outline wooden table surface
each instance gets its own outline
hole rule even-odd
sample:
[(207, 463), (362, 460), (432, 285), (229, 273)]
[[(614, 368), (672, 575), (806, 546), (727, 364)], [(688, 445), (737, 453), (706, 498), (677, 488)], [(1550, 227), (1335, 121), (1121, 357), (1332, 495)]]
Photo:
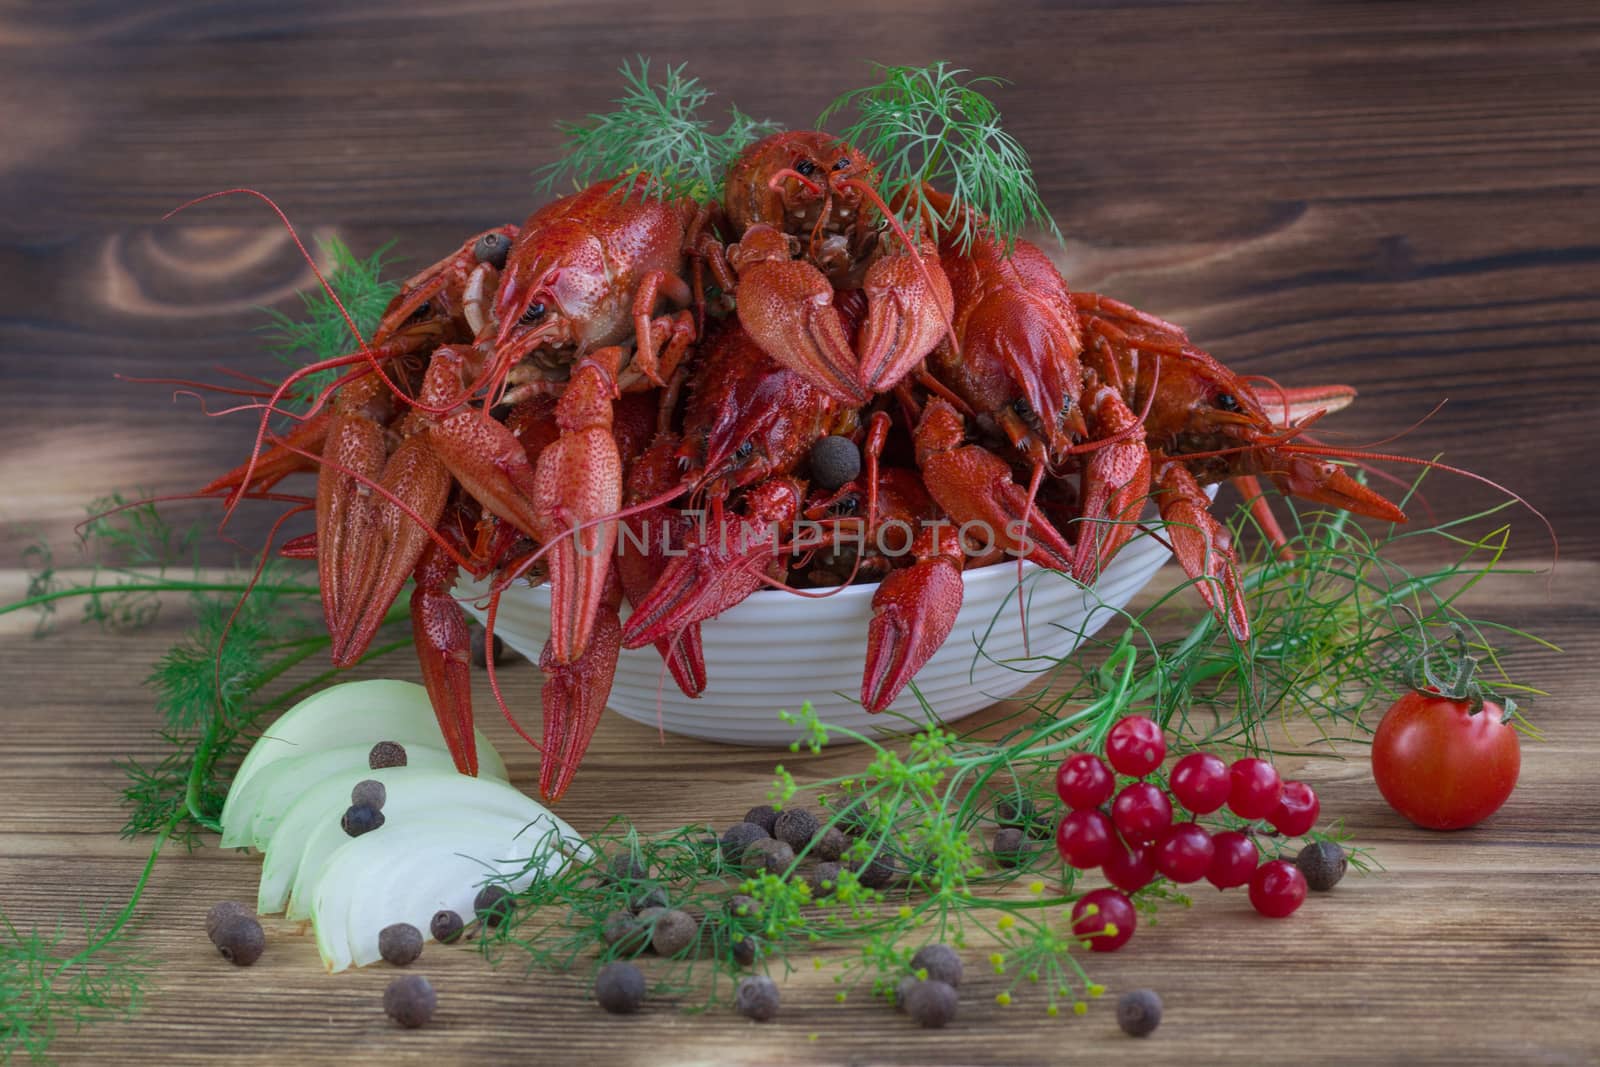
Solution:
[[(1551, 518), (1562, 541), (1557, 581), (1507, 581), (1477, 595), (1478, 612), (1549, 636), (1566, 654), (1522, 654), (1516, 666), (1552, 691), (1536, 712), (1549, 740), (1526, 746), (1522, 785), (1504, 811), (1477, 830), (1445, 837), (1413, 830), (1383, 807), (1362, 761), (1314, 760), (1299, 771), (1389, 871), (1345, 884), (1286, 923), (1257, 921), (1236, 894), (1174, 913), (1094, 971), (1112, 990), (1149, 985), (1167, 997), (1168, 1020), (1153, 1040), (1135, 1043), (1117, 1034), (1108, 1004), (1077, 1020), (993, 1004), (994, 981), (976, 975), (953, 1029), (923, 1034), (859, 999), (837, 1007), (825, 978), (791, 979), (781, 1023), (759, 1028), (727, 1013), (687, 1017), (660, 1006), (625, 1021), (599, 1014), (576, 979), (491, 971), (469, 954), (429, 954), (444, 1004), (433, 1029), (402, 1035), (377, 1011), (383, 972), (323, 976), (312, 943), (269, 921), (272, 952), (248, 972), (221, 966), (197, 929), (210, 901), (252, 893), (257, 861), (217, 850), (163, 858), (141, 915), (160, 976), (140, 1015), (60, 1040), (63, 1062), (383, 1061), (896, 1062), (1216, 1061), (1594, 1063), (1600, 1055), (1600, 867), (1591, 769), (1600, 753), (1595, 626), (1600, 557), (1589, 443), (1600, 372), (1600, 11), (1591, 2), (1282, 4), (815, 2), (761, 14), (729, 0), (639, 9), (622, 3), (105, 3), (0, 10), (0, 525), (0, 568), (40, 534), (64, 549), (88, 499), (117, 488), (178, 493), (235, 462), (252, 430), (111, 375), (193, 374), (215, 364), (268, 374), (257, 305), (287, 307), (310, 276), (272, 218), (255, 202), (225, 200), (162, 223), (160, 215), (193, 195), (244, 184), (272, 193), (304, 233), (428, 260), (485, 225), (522, 218), (537, 202), (529, 173), (553, 155), (552, 121), (604, 108), (620, 61), (639, 53), (680, 62), (746, 111), (802, 126), (837, 92), (868, 80), (865, 62), (953, 61), (1015, 82), (997, 94), (1009, 127), (1031, 151), (1043, 195), (1068, 238), (1059, 260), (1074, 288), (1106, 291), (1189, 326), (1197, 340), (1236, 368), (1296, 384), (1341, 380), (1361, 389), (1361, 403), (1328, 424), (1354, 445), (1411, 431), (1386, 449), (1454, 462), (1517, 489)], [(16, 618), (0, 621), (0, 907), (25, 925), (123, 898), (145, 848), (118, 840), (117, 757), (152, 754), (158, 718), (138, 680), (184, 622), (174, 610), (152, 631), (120, 636), (73, 629), (36, 644)], [(761, 796), (774, 755), (668, 739), (609, 716), (562, 813), (585, 829), (620, 811), (648, 828), (726, 818)], [(1428, 496), (1443, 514), (1494, 502), (1493, 489), (1438, 474)], [(1517, 512), (1514, 555), (1547, 564), (1543, 527)], [(525, 786), (537, 761), (495, 723), (489, 727)], [(805, 766), (816, 776), (853, 765), (843, 749)], [(514, 699), (536, 706), (531, 670), (513, 677)], [(213, 538), (203, 561), (229, 561), (236, 548)], [(22, 588), (14, 569), (0, 571), (0, 599)]]

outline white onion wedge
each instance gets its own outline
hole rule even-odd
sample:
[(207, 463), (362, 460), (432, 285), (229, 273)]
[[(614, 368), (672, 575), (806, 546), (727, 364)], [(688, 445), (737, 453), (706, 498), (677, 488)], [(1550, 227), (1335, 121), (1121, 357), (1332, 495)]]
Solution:
[(509, 888), (520, 890), (541, 874), (555, 872), (564, 864), (562, 830), (553, 817), (529, 827), (521, 819), (462, 811), (425, 820), (395, 820), (343, 845), (329, 859), (314, 892), (311, 911), (319, 952), (329, 972), (379, 960), (378, 935), (385, 926), (400, 922), (411, 923), (428, 939), (431, 918), (437, 911), (449, 908), (470, 919), (477, 891), (490, 878), (507, 875)]
[[(462, 776), (452, 771), (434, 771), (411, 767), (387, 769), (381, 776), (368, 772), (386, 785), (387, 798), (383, 811), (385, 823), (422, 821), (459, 813), (463, 819), (495, 816), (520, 821), (520, 825), (553, 825), (565, 836), (576, 838), (570, 828), (535, 800), (507, 784)], [(339, 823), (344, 808), (335, 800), (312, 826), (296, 856), (292, 853), (297, 844), (292, 837), (272, 841), (262, 875), (257, 909), (265, 913), (287, 908), (289, 919), (307, 918), (310, 913), (311, 899), (324, 867), (335, 852), (350, 840)], [(319, 795), (306, 797), (307, 806), (320, 803), (325, 791), (319, 790)], [(291, 873), (292, 882), (284, 882), (285, 873)]]
[[(225, 826), (238, 817), (249, 801), (237, 801), (255, 776), (277, 761), (346, 746), (364, 744), (369, 747), (381, 740), (395, 740), (403, 745), (422, 744), (446, 748), (426, 690), (413, 682), (383, 679), (337, 684), (305, 698), (278, 718), (249, 751), (235, 776), (221, 817)], [(502, 760), (481, 732), (476, 732), (480, 775), (506, 780), (507, 776)]]
[[(363, 757), (358, 766), (348, 766), (306, 786), (272, 824), (262, 824), (268, 834), (245, 841), (265, 853), (258, 895), (258, 913), (269, 914), (285, 910), (307, 841), (319, 830), (330, 825), (344, 836), (340, 822), (350, 803), (350, 793), (356, 783), (368, 779), (379, 781), (388, 789), (409, 774), (446, 774), (469, 782), (478, 780), (456, 774), (449, 756), (441, 750), (413, 744), (407, 758), (418, 757), (415, 764), (372, 771)], [(301, 919), (308, 917), (309, 900), (289, 917)]]
[[(275, 761), (255, 774), (245, 786), (230, 790), (230, 799), (236, 795), (239, 801), (230, 805), (223, 816), (221, 848), (254, 846), (262, 850), (286, 812), (309, 791), (331, 780), (348, 781), (350, 786), (372, 774), (368, 761), (371, 744), (354, 744)], [(407, 747), (408, 764), (422, 769), (455, 771), (453, 761), (443, 747), (412, 742)], [(349, 806), (348, 787), (343, 805)]]

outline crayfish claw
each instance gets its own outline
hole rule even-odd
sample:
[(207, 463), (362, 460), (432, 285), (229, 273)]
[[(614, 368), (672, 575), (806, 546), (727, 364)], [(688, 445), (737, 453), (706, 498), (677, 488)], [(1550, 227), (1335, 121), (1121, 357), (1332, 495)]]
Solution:
[(1178, 460), (1164, 460), (1157, 469), (1158, 503), (1175, 556), (1187, 575), (1194, 579), (1197, 593), (1238, 642), (1243, 643), (1250, 639), (1250, 623), (1237, 570), (1237, 563), (1229, 530), (1211, 514), (1209, 500), (1187, 468)]
[(867, 654), (861, 692), (862, 705), (870, 713), (878, 713), (888, 708), (927, 661), (941, 647), (954, 626), (962, 601), (963, 585), (959, 569), (949, 558), (940, 557), (919, 562), (906, 569), (892, 572), (880, 584), (872, 599), (874, 613), (869, 625)]
[(554, 638), (547, 642), (539, 663), (545, 675), (540, 697), (543, 711), (542, 753), (539, 782), (541, 796), (548, 801), (559, 800), (570, 784), (594, 735), (611, 689), (621, 646), (621, 628), (616, 608), (608, 605), (597, 615), (585, 651), (575, 659), (562, 663), (554, 654)]

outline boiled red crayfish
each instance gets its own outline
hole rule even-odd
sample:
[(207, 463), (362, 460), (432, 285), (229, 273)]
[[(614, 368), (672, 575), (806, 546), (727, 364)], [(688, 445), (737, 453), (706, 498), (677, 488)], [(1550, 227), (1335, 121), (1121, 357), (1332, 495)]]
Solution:
[[(299, 370), (267, 397), (257, 453), (202, 491), (230, 501), (265, 494), (290, 473), (317, 470), (316, 532), (287, 548), (318, 559), (322, 601), (337, 666), (359, 660), (407, 580), (422, 674), (459, 769), (475, 772), (466, 621), (451, 592), (461, 575), (494, 579), (488, 618), (513, 583), (550, 582), (552, 632), (538, 664), (545, 674), (540, 792), (553, 799), (566, 791), (603, 710), (621, 648), (654, 644), (678, 686), (692, 698), (707, 686), (699, 626), (764, 586), (877, 581), (860, 699), (873, 712), (888, 707), (949, 635), (962, 599), (962, 569), (1017, 555), (1090, 583), (1133, 535), (1152, 499), (1177, 557), (1215, 613), (1242, 642), (1250, 632), (1227, 529), (1211, 514), (1204, 485), (1270, 477), (1284, 493), (1395, 522), (1404, 515), (1332, 461), (1363, 456), (1310, 443), (1304, 431), (1354, 396), (1350, 389), (1259, 390), (1196, 347), (1178, 327), (1103, 296), (1073, 292), (1047, 257), (1027, 241), (1004, 242), (974, 215), (973, 238), (960, 243), (926, 218), (903, 220), (879, 195), (874, 162), (828, 133), (801, 130), (752, 143), (730, 168), (719, 204), (649, 196), (647, 174), (607, 180), (535, 211), (522, 225), (491, 228), (406, 282), (361, 350)], [(293, 384), (322, 369), (342, 375), (287, 434), (268, 435), (265, 422)], [(820, 442), (860, 460), (842, 476), (822, 473)], [(930, 189), (922, 201), (946, 220), (964, 209)], [(880, 536), (896, 523), (907, 528), (901, 552), (883, 551)], [(960, 531), (976, 524), (992, 534), (981, 547)], [(705, 300), (707, 271), (721, 296)]]

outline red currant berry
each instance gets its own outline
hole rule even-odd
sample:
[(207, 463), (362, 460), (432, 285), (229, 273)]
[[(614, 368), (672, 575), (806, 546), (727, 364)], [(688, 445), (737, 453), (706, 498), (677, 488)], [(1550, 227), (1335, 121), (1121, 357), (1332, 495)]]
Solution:
[(1272, 814), (1277, 806), (1282, 790), (1281, 780), (1275, 768), (1268, 761), (1252, 758), (1244, 758), (1234, 762), (1229, 770), (1230, 786), (1228, 805), (1234, 813), (1246, 819), (1262, 819)]
[(1129, 716), (1121, 719), (1108, 733), (1105, 748), (1107, 758), (1118, 773), (1136, 777), (1144, 776), (1159, 767), (1166, 755), (1166, 743), (1160, 727), (1150, 719), (1140, 716)]
[(1110, 799), (1114, 791), (1115, 780), (1112, 772), (1099, 757), (1088, 753), (1075, 753), (1061, 763), (1056, 778), (1056, 790), (1062, 801), (1075, 810), (1098, 809)]
[(1151, 783), (1137, 782), (1124, 787), (1117, 795), (1112, 806), (1112, 820), (1116, 827), (1130, 843), (1145, 844), (1155, 841), (1170, 824), (1172, 811), (1170, 802), (1165, 793)]
[(1200, 880), (1207, 872), (1213, 858), (1213, 845), (1210, 835), (1197, 824), (1189, 822), (1173, 825), (1153, 848), (1153, 860), (1156, 867), (1162, 874), (1177, 883), (1190, 883)]
[(1305, 834), (1314, 826), (1320, 813), (1320, 801), (1310, 786), (1298, 781), (1284, 782), (1278, 805), (1268, 818), (1272, 826), (1282, 834), (1293, 837)]
[(1257, 868), (1250, 880), (1249, 898), (1256, 911), (1267, 917), (1282, 918), (1292, 914), (1303, 902), (1307, 893), (1307, 885), (1304, 875), (1293, 863), (1282, 860), (1272, 860)]
[(1081, 810), (1068, 813), (1058, 824), (1056, 839), (1058, 850), (1065, 861), (1074, 868), (1084, 870), (1096, 867), (1105, 862), (1111, 851), (1114, 833), (1111, 820), (1099, 810)]
[(1230, 790), (1230, 779), (1228, 767), (1221, 759), (1208, 753), (1195, 752), (1185, 756), (1175, 764), (1170, 775), (1169, 784), (1173, 796), (1189, 811), (1197, 815), (1215, 812), (1228, 801)]
[(1133, 893), (1150, 883), (1158, 873), (1148, 846), (1127, 845), (1118, 837), (1111, 842), (1110, 854), (1102, 866), (1105, 877), (1114, 886), (1128, 893)]
[(1233, 831), (1223, 831), (1212, 836), (1213, 857), (1205, 878), (1220, 890), (1239, 887), (1248, 884), (1257, 867), (1259, 856), (1256, 846), (1246, 835)]
[(1075, 905), (1072, 912), (1073, 931), (1076, 936), (1086, 940), (1093, 951), (1108, 952), (1117, 950), (1132, 937), (1136, 926), (1136, 915), (1132, 904), (1124, 894), (1114, 889), (1098, 889), (1085, 894)]

